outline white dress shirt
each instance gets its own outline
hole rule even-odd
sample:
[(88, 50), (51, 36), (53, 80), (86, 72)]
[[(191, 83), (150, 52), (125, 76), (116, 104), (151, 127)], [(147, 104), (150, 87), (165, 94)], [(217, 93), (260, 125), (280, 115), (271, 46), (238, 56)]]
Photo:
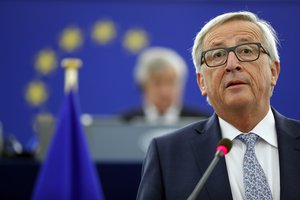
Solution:
[(154, 105), (150, 105), (148, 104), (144, 106), (144, 108), (145, 118), (148, 123), (153, 124), (170, 125), (174, 124), (179, 121), (180, 115), (181, 106), (172, 106), (169, 108), (167, 110), (164, 114), (160, 114)]
[[(262, 121), (258, 123), (254, 129), (250, 131), (260, 136), (260, 138), (257, 142), (255, 146), (255, 152), (258, 160), (264, 171), (272, 193), (273, 200), (280, 200), (280, 183), (279, 162), (278, 149), (277, 136), (275, 126), (275, 119), (270, 108), (269, 111)], [(233, 200), (238, 200), (245, 199), (243, 179), (243, 159), (246, 149), (246, 145), (238, 139), (235, 139), (241, 132), (230, 124), (225, 121), (219, 117), (220, 126), (223, 138), (231, 139), (233, 143), (231, 151), (225, 157), (231, 190), (232, 192)]]

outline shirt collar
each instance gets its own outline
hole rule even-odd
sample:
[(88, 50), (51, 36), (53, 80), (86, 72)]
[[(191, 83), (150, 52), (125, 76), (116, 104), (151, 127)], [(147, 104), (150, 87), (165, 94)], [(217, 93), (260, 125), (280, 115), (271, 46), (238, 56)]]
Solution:
[(179, 120), (180, 110), (180, 106), (171, 106), (165, 113), (161, 115), (157, 110), (155, 106), (151, 104), (145, 104), (144, 107), (145, 116), (147, 121), (151, 123), (166, 124), (166, 125), (175, 123)]
[[(271, 145), (277, 148), (278, 146), (276, 133), (275, 122), (274, 116), (272, 111), (271, 108), (270, 108), (266, 116), (250, 131), (260, 136), (260, 137)], [(241, 132), (233, 126), (224, 120), (222, 118), (218, 117), (222, 134), (222, 136), (231, 140), (232, 140), (236, 137), (241, 134)]]

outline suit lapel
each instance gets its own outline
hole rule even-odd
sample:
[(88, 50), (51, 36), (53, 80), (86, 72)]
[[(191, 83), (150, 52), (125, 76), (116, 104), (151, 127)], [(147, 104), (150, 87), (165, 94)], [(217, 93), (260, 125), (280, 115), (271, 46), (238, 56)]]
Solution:
[(299, 183), (300, 177), (300, 130), (299, 125), (295, 127), (295, 122), (289, 120), (273, 110), (275, 118), (276, 124), (276, 128), (278, 140), (278, 145), (280, 168), (280, 199), (299, 199), (300, 195)]
[[(204, 127), (199, 127), (196, 129), (197, 133), (191, 142), (193, 147), (193, 151), (198, 164), (201, 176), (202, 176), (212, 160), (213, 160), (216, 151), (216, 147), (218, 143), (221, 138), (221, 132), (218, 121), (217, 116), (213, 115), (208, 121)], [(228, 177), (225, 160), (224, 158), (221, 158), (205, 184), (203, 189), (200, 192), (199, 197), (204, 192), (208, 192), (210, 199), (232, 199), (232, 196)]]

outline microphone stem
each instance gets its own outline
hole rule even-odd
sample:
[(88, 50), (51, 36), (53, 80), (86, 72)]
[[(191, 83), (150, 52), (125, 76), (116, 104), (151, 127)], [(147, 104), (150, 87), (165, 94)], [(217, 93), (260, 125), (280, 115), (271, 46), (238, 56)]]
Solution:
[(197, 197), (199, 192), (200, 192), (206, 181), (215, 167), (218, 162), (220, 158), (221, 157), (223, 156), (223, 152), (221, 151), (217, 151), (214, 158), (212, 161), (209, 166), (200, 180), (197, 184), (193, 191), (190, 195), (187, 200), (195, 200)]

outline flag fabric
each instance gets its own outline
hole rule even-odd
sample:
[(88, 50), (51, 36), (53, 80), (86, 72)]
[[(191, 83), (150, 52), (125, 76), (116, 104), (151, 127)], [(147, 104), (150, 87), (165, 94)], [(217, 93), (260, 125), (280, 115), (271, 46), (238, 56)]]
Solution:
[(66, 94), (64, 102), (57, 125), (56, 131), (54, 135), (46, 157), (40, 170), (33, 193), (32, 198), (34, 200), (100, 200), (104, 199), (103, 193), (97, 172), (95, 166), (90, 157), (84, 131), (81, 125), (79, 115), (80, 114), (77, 93), (71, 90)]

